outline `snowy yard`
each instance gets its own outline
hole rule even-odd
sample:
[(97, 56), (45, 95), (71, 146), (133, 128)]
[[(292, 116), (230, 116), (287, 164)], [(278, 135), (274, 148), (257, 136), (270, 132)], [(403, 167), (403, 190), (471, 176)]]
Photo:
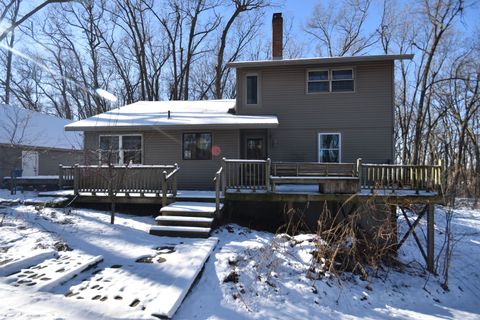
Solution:
[[(440, 288), (440, 279), (423, 271), (421, 257), (412, 239), (408, 240), (399, 256), (405, 267), (385, 270), (365, 281), (356, 275), (344, 275), (342, 281), (328, 275), (316, 281), (307, 276), (314, 248), (311, 235), (298, 236), (293, 239), (231, 225), (223, 226), (213, 234), (212, 238), (203, 240), (159, 237), (149, 235), (146, 231), (154, 218), (118, 214), (115, 226), (110, 225), (108, 212), (74, 208), (60, 209), (47, 208), (43, 209), (16, 203), (10, 206), (0, 207), (0, 266), (42, 253), (47, 260), (35, 262), (36, 269), (25, 269), (19, 273), (0, 278), (0, 319), (61, 318), (71, 319), (152, 318), (152, 313), (169, 313), (165, 306), (175, 306), (175, 298), (182, 297), (182, 291), (196, 275), (203, 261), (213, 249), (199, 280), (175, 313), (173, 319), (318, 319), (393, 318), (426, 319), (441, 318), (478, 319), (480, 315), (480, 210), (456, 209), (453, 225), (459, 241), (455, 245), (449, 293)], [(440, 233), (444, 222), (444, 210), (439, 206), (436, 211), (437, 230), (436, 239), (439, 248), (443, 239)]]

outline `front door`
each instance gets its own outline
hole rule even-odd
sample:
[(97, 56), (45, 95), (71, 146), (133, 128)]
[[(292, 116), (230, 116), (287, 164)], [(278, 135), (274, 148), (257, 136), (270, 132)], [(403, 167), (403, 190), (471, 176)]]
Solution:
[(266, 148), (265, 137), (263, 136), (246, 136), (245, 139), (245, 158), (248, 159), (266, 159)]
[(22, 176), (37, 176), (39, 172), (38, 173), (39, 157), (38, 152), (34, 151), (22, 151)]
[[(242, 141), (243, 147), (243, 151), (242, 158), (252, 160), (265, 160), (267, 157), (266, 133), (262, 132), (255, 131), (253, 132), (244, 133)], [(246, 165), (239, 174), (242, 179), (242, 184), (247, 185), (253, 185), (257, 186), (264, 185), (265, 181), (265, 171), (260, 163), (251, 163)]]

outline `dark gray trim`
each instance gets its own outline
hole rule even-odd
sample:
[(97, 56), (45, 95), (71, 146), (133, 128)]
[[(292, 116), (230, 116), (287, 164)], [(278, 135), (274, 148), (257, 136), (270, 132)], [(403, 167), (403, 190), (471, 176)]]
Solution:
[(396, 55), (379, 55), (361, 56), (339, 57), (325, 57), (309, 58), (293, 59), (273, 60), (243, 61), (231, 62), (227, 64), (227, 67), (239, 68), (256, 67), (281, 66), (302, 65), (328, 64), (337, 63), (363, 62), (370, 61), (382, 61), (405, 60), (409, 60), (413, 59), (414, 55), (412, 54), (400, 54)]
[(135, 125), (123, 126), (85, 126), (65, 127), (65, 131), (75, 131), (98, 132), (112, 132), (127, 131), (131, 132), (146, 131), (171, 130), (203, 130), (226, 129), (243, 129), (274, 128), (278, 127), (278, 119), (276, 123), (263, 123), (241, 124), (231, 123), (233, 124), (207, 124), (185, 125), (170, 125), (166, 126), (152, 125), (147, 125), (139, 126)]

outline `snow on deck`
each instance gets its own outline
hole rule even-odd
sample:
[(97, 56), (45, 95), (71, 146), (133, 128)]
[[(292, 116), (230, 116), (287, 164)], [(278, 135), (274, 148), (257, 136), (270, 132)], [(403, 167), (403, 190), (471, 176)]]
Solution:
[[(24, 176), (16, 177), (16, 179), (27, 180), (58, 180), (60, 176), (56, 175), (38, 175), (36, 176)], [(12, 178), (10, 176), (6, 176), (2, 179), (9, 180)]]

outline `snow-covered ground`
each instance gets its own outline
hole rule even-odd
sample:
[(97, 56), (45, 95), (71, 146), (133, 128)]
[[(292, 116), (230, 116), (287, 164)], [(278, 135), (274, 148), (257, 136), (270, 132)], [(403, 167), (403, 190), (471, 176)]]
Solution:
[[(383, 318), (432, 319), (437, 318), (480, 319), (480, 210), (464, 208), (455, 210), (453, 224), (456, 240), (452, 262), (448, 293), (440, 287), (441, 278), (432, 276), (424, 271), (422, 258), (413, 240), (409, 238), (398, 256), (405, 266), (381, 271), (377, 277), (372, 276), (366, 281), (355, 275), (345, 274), (341, 280), (328, 275), (316, 280), (308, 272), (314, 248), (311, 235), (304, 235), (293, 238), (255, 231), (234, 225), (223, 226), (213, 234), (218, 243), (206, 264), (199, 280), (174, 315), (174, 319), (334, 319)], [(0, 278), (0, 319), (63, 318), (74, 319), (151, 318), (154, 305), (160, 306), (169, 299), (168, 290), (179, 287), (186, 277), (196, 275), (188, 272), (191, 262), (197, 261), (194, 251), (199, 248), (214, 247), (210, 241), (150, 236), (146, 231), (154, 218), (118, 214), (115, 226), (109, 225), (109, 213), (76, 208), (58, 209), (16, 205), (0, 209), (0, 261), (13, 260), (58, 248), (60, 257), (80, 253), (93, 257), (102, 256), (103, 262), (61, 285), (41, 291), (21, 280), (24, 285), (15, 286), (18, 276)], [(436, 207), (436, 245), (439, 250), (443, 240), (444, 208)], [(166, 286), (167, 276), (177, 278)], [(44, 272), (50, 276), (38, 276), (50, 279), (55, 273)], [(74, 251), (63, 251), (70, 248)]]

